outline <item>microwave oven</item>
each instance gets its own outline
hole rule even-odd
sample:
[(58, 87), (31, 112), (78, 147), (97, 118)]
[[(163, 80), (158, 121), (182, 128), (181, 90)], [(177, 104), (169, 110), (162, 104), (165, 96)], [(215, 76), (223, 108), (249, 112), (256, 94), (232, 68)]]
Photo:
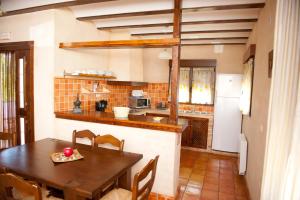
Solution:
[(131, 96), (130, 98), (129, 96), (129, 107), (132, 108), (150, 108), (151, 104), (150, 98), (139, 97), (135, 97)]

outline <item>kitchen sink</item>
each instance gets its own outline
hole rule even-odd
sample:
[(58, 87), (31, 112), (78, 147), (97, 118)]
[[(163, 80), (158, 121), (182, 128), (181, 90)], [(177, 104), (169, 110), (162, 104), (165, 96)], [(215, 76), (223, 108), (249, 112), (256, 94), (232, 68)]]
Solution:
[(199, 114), (205, 115), (203, 114), (208, 114), (208, 112), (199, 111), (187, 110), (179, 110), (178, 112), (181, 114), (190, 114), (201, 115)]

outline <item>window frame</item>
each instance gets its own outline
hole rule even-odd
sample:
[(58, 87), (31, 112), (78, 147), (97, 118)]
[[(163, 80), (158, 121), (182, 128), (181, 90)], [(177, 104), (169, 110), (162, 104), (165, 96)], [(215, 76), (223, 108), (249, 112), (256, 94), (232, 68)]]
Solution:
[[(214, 106), (215, 97), (213, 97), (213, 102), (210, 104), (192, 103), (192, 95), (193, 77), (193, 68), (212, 68), (214, 72), (214, 90), (215, 92), (216, 78), (216, 69), (217, 61), (214, 59), (202, 59), (198, 60), (180, 60), (180, 68), (188, 68), (190, 69), (189, 80), (189, 102), (177, 102), (181, 104), (198, 105), (205, 105)], [(168, 86), (169, 84), (168, 90), (168, 94), (170, 94), (170, 88), (171, 76), (172, 64), (172, 60), (169, 60), (169, 81)]]

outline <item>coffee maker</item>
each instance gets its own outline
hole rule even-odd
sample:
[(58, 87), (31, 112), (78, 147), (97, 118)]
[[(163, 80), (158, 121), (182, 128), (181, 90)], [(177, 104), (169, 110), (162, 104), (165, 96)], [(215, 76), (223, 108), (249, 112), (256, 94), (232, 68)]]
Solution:
[(105, 112), (105, 110), (107, 107), (108, 102), (105, 100), (99, 100), (101, 101), (96, 101), (96, 103), (95, 107), (96, 111)]

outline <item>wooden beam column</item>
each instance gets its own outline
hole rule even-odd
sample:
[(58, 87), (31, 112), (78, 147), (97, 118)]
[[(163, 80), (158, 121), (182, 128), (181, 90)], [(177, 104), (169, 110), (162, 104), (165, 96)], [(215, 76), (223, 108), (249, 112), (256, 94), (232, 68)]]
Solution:
[[(170, 120), (176, 122), (177, 122), (178, 118), (178, 102), (179, 84), (180, 64), (180, 43), (179, 45), (173, 46), (172, 49), (172, 58), (171, 79), (171, 95), (170, 116)], [(174, 0), (174, 6), (173, 27), (173, 38), (178, 38), (180, 41), (181, 35), (181, 23), (182, 13), (181, 8), (182, 0)]]

